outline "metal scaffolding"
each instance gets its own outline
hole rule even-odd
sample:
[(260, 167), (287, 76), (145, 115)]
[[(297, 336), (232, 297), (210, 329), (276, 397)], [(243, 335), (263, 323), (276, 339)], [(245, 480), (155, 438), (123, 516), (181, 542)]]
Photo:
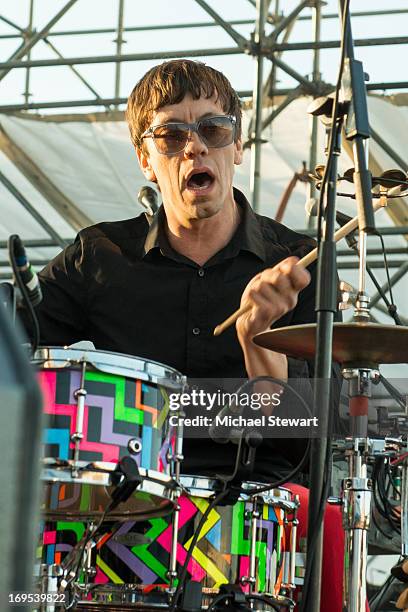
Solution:
[[(340, 40), (322, 40), (322, 21), (338, 19), (338, 13), (325, 13), (323, 0), (299, 0), (291, 12), (284, 12), (285, 4), (277, 0), (240, 0), (254, 7), (254, 19), (225, 20), (220, 14), (221, 4), (216, 0), (190, 0), (209, 16), (201, 22), (145, 25), (127, 24), (126, 0), (112, 0), (117, 20), (110, 28), (57, 29), (60, 20), (79, 0), (70, 0), (44, 25), (38, 27), (34, 20), (37, 0), (29, 0), (27, 6), (26, 25), (17, 24), (0, 14), (0, 20), (11, 28), (13, 32), (0, 35), (0, 40), (15, 41), (17, 46), (14, 52), (0, 63), (0, 82), (13, 70), (25, 70), (25, 85), (22, 94), (23, 100), (17, 99), (11, 103), (0, 105), (0, 113), (35, 112), (48, 109), (79, 109), (83, 107), (92, 107), (112, 114), (123, 108), (126, 100), (122, 92), (122, 67), (123, 63), (186, 57), (203, 58), (246, 54), (253, 58), (254, 87), (238, 92), (252, 110), (252, 117), (244, 146), (251, 147), (251, 168), (250, 189), (253, 208), (257, 210), (259, 201), (260, 169), (264, 131), (285, 108), (301, 95), (317, 96), (326, 94), (333, 89), (333, 84), (323, 81), (321, 71), (321, 57), (324, 50), (339, 48)], [(124, 53), (125, 34), (150, 32), (194, 30), (198, 28), (221, 28), (231, 40), (231, 46), (179, 50), (162, 52)], [(33, 101), (31, 72), (42, 67), (54, 67), (67, 66), (91, 94), (89, 99), (55, 101), (49, 100)], [(68, 57), (58, 49), (58, 42), (67, 37), (85, 37), (91, 41), (94, 35), (114, 34), (115, 54)], [(115, 69), (111, 96), (102, 95), (78, 67), (101, 63), (114, 65)], [(355, 39), (355, 47), (402, 45), (408, 44), (408, 35)], [(311, 50), (313, 58), (309, 76), (298, 72), (290, 63), (290, 51)], [(64, 206), (67, 220), (76, 230), (86, 219), (73, 203), (60, 202), (64, 194), (58, 194), (56, 209), (63, 214)], [(314, 169), (317, 157), (317, 117), (311, 118), (308, 169)], [(291, 42), (290, 37), (296, 22), (310, 22), (312, 35), (309, 41)], [(408, 9), (386, 9), (353, 12), (351, 17), (399, 16), (408, 15)], [(399, 89), (408, 89), (408, 81), (369, 83), (366, 89), (380, 92)], [(401, 168), (406, 171), (408, 160), (401, 159), (377, 133), (372, 136)], [(48, 59), (33, 59), (31, 52), (40, 42), (46, 44), (54, 56)], [(46, 231), (53, 243), (61, 245), (65, 242), (37, 214), (37, 220)], [(297, 84), (292, 88), (278, 88), (278, 70), (291, 77)], [(16, 188), (8, 184), (2, 177), (1, 181), (28, 211), (31, 205), (16, 193)], [(243, 26), (253, 26), (253, 34), (247, 38), (238, 30)], [(315, 184), (311, 183), (308, 188), (308, 198), (316, 198)], [(406, 219), (402, 217), (394, 222), (406, 225)], [(50, 199), (50, 188), (47, 193)]]

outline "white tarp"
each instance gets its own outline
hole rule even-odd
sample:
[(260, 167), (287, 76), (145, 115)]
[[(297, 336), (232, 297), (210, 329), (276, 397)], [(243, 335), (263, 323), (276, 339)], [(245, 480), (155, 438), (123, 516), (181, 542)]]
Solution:
[[(82, 121), (56, 122), (2, 115), (0, 123), (7, 134), (41, 169), (56, 186), (81, 210), (94, 222), (131, 217), (140, 211), (137, 196), (138, 191), (145, 181), (139, 169), (124, 121)], [(261, 174), (262, 180), (260, 213), (274, 216), (280, 197), (295, 171), (300, 170), (302, 160), (308, 161), (310, 119), (306, 111), (309, 100), (303, 96), (290, 104), (263, 134), (269, 142), (263, 145)], [(400, 136), (408, 132), (408, 108), (395, 106), (383, 99), (370, 96), (369, 101), (371, 125), (402, 158), (406, 155), (405, 139)], [(305, 225), (303, 210), (306, 188), (299, 184), (291, 199), (285, 218), (286, 224), (299, 228)], [(249, 194), (250, 151), (246, 150), (244, 164), (236, 170), (236, 184)], [(384, 169), (397, 166), (371, 139), (370, 146), (376, 159)], [(319, 129), (318, 162), (324, 163), (322, 128)], [(340, 169), (347, 169), (351, 164), (349, 158), (343, 153)], [(33, 198), (33, 193), (28, 193), (18, 178), (17, 185), (29, 198)], [(1, 204), (3, 211), (11, 212), (6, 197)], [(41, 202), (37, 200), (35, 205), (48, 216)], [(343, 208), (353, 209), (353, 205), (341, 202)], [(3, 168), (3, 160), (0, 166), (7, 176), (10, 168)], [(5, 234), (0, 219), (0, 235)]]

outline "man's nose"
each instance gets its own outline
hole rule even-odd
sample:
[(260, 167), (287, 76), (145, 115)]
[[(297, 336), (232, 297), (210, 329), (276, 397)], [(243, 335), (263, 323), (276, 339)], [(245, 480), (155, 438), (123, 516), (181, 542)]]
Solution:
[(199, 135), (196, 131), (190, 131), (189, 133), (188, 140), (186, 144), (184, 152), (187, 157), (198, 155), (202, 155), (208, 153), (208, 148), (204, 142), (201, 139)]

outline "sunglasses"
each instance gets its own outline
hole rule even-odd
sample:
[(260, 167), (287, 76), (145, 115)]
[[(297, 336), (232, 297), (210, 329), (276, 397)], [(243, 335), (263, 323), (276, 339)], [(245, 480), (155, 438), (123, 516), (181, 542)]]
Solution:
[(195, 123), (190, 124), (181, 122), (167, 123), (150, 127), (142, 134), (141, 139), (148, 138), (153, 138), (157, 150), (160, 154), (169, 155), (173, 155), (182, 152), (190, 139), (192, 132), (196, 132), (203, 143), (210, 148), (221, 148), (230, 145), (234, 141), (236, 126), (236, 117), (229, 115), (221, 115), (201, 119)]

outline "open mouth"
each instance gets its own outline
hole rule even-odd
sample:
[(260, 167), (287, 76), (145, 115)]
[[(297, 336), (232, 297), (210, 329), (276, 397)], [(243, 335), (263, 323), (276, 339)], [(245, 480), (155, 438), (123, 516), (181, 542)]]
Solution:
[(197, 190), (205, 190), (209, 188), (214, 182), (214, 178), (209, 172), (203, 171), (201, 172), (199, 171), (192, 174), (187, 181), (187, 185), (188, 189)]

